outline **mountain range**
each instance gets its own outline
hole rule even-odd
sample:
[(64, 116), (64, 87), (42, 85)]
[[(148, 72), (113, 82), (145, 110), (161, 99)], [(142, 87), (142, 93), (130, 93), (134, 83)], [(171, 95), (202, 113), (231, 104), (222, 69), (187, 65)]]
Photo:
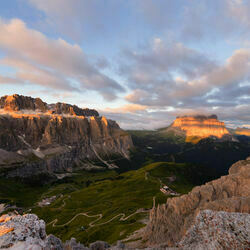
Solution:
[(115, 156), (118, 157), (129, 158), (129, 151), (133, 144), (130, 135), (121, 129), (118, 124), (114, 121), (102, 116), (95, 110), (87, 109), (82, 109), (77, 106), (63, 103), (49, 104), (45, 103), (41, 99), (17, 95), (0, 97), (0, 167), (1, 174), (10, 177), (20, 177), (24, 178), (36, 175), (45, 174), (51, 177), (56, 173), (70, 172), (74, 169), (81, 168), (95, 168), (96, 166), (90, 162), (95, 160), (100, 161), (104, 168), (114, 168), (115, 166), (106, 162), (103, 158)]
[[(24, 248), (37, 247), (48, 249), (105, 249), (144, 248), (149, 247), (160, 249), (168, 247), (177, 247), (183, 249), (200, 249), (201, 245), (211, 249), (220, 245), (227, 248), (229, 244), (239, 247), (245, 247), (248, 243), (245, 238), (248, 233), (244, 226), (249, 220), (249, 159), (235, 163), (249, 156), (250, 148), (249, 128), (229, 128), (215, 115), (178, 116), (168, 127), (150, 131), (123, 131), (115, 121), (102, 116), (95, 110), (64, 103), (48, 104), (40, 99), (15, 94), (16, 95), (0, 97), (0, 214), (9, 213), (0, 217), (0, 248), (12, 246)], [(219, 232), (221, 227), (225, 228), (230, 241), (224, 240), (225, 232)], [(124, 243), (113, 244), (122, 239)], [(37, 215), (26, 214), (31, 212)], [(236, 231), (240, 238), (235, 236)], [(45, 221), (47, 225), (45, 232)], [(89, 248), (82, 245), (87, 244)]]
[[(211, 165), (216, 170), (209, 173), (213, 178), (225, 173), (233, 162), (246, 157), (249, 150), (249, 129), (245, 128), (230, 129), (214, 115), (207, 116), (203, 115), (177, 117), (170, 126), (154, 131), (123, 131), (116, 122), (100, 115), (96, 110), (86, 108), (82, 109), (74, 105), (64, 103), (48, 104), (40, 99), (14, 94), (16, 95), (0, 97), (0, 172), (2, 176), (11, 177), (20, 177), (24, 179), (28, 179), (33, 176), (45, 175), (49, 178), (41, 178), (45, 180), (60, 178), (66, 173), (74, 172), (78, 169), (109, 169), (118, 168), (127, 170), (138, 168), (148, 156), (154, 160), (158, 159), (182, 162), (189, 162), (204, 165)], [(226, 155), (227, 162), (222, 162)], [(219, 157), (214, 156), (219, 154)]]

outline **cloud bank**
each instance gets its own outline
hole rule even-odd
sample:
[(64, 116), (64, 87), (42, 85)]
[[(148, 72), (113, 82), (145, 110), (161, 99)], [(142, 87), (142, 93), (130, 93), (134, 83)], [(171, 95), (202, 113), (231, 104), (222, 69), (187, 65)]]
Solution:
[[(84, 100), (93, 100), (102, 112), (114, 118), (125, 128), (155, 128), (167, 125), (179, 114), (203, 113), (208, 114), (216, 113), (223, 120), (233, 126), (249, 124), (250, 87), (250, 0), (207, 0), (201, 1), (173, 0), (108, 0), (102, 2), (98, 0), (30, 0), (25, 3), (41, 14), (34, 23), (17, 19), (6, 21), (0, 20), (0, 65), (11, 68), (11, 73), (0, 75), (0, 86), (39, 86), (41, 93), (52, 91), (51, 96), (68, 96), (67, 100), (76, 104), (73, 93), (81, 93)], [(96, 92), (106, 99), (101, 103), (95, 96)], [(110, 100), (116, 100), (111, 105)]]
[[(4, 22), (0, 20), (0, 49), (4, 50), (5, 56), (0, 60), (0, 64), (9, 66), (16, 70), (15, 81), (21, 83), (40, 86), (57, 90), (76, 91), (92, 90), (96, 91), (100, 94), (107, 100), (112, 100), (116, 98), (116, 94), (123, 91), (123, 87), (114, 80), (100, 72), (100, 70), (89, 62), (88, 57), (83, 51), (80, 46), (70, 44), (62, 39), (50, 39), (40, 32), (28, 28), (24, 22), (18, 19), (14, 19), (9, 22)], [(5, 79), (5, 83), (11, 83), (13, 79)], [(3, 76), (0, 78), (3, 80)]]

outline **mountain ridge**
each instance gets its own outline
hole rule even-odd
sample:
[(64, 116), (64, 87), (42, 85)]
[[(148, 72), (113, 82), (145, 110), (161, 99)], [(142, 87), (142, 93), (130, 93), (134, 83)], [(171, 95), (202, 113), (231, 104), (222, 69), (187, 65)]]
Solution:
[(145, 239), (150, 246), (161, 244), (165, 244), (165, 246), (175, 246), (176, 243), (179, 242), (193, 223), (196, 216), (200, 211), (208, 209), (215, 211), (220, 211), (244, 213), (250, 213), (250, 192), (249, 185), (250, 177), (249, 173), (250, 161), (250, 156), (245, 160), (239, 161), (232, 165), (229, 170), (229, 174), (220, 178), (207, 183), (204, 185), (193, 188), (188, 194), (173, 198), (167, 199), (166, 203), (153, 208), (150, 213), (150, 221), (145, 229), (144, 236), (144, 241)]
[(65, 103), (62, 103), (58, 102), (54, 104), (48, 104), (44, 102), (39, 98), (33, 98), (29, 96), (24, 96), (16, 94), (8, 96), (9, 95), (7, 95), (0, 98), (0, 109), (2, 109), (6, 111), (13, 111), (30, 110), (34, 110), (32, 111), (38, 110), (45, 113), (46, 112), (53, 114), (66, 114), (78, 116), (99, 116), (99, 114), (96, 110), (92, 109), (84, 108), (86, 109), (79, 108), (78, 106)]
[(76, 167), (84, 167), (84, 160), (96, 160), (100, 161), (109, 168), (116, 167), (115, 165), (108, 164), (103, 158), (115, 155), (119, 155), (125, 158), (129, 158), (129, 151), (133, 146), (131, 138), (126, 132), (122, 130), (116, 122), (98, 114), (97, 110), (82, 109), (74, 105), (60, 103), (49, 105), (37, 98), (15, 95), (11, 96), (5, 96), (0, 99), (0, 106), (3, 110), (0, 114), (0, 148), (2, 152), (0, 160), (0, 170), (10, 177), (25, 177), (45, 173), (64, 172), (71, 171)]

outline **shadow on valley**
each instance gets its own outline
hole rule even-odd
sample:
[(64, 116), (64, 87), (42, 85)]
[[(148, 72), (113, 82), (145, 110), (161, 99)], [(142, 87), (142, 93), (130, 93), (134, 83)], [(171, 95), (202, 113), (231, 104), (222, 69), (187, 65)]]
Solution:
[[(41, 219), (45, 220), (47, 233), (51, 233), (65, 241), (73, 237), (82, 243), (88, 244), (97, 240), (103, 240), (112, 244), (118, 240), (129, 241), (128, 237), (147, 223), (150, 209), (155, 205), (162, 204), (170, 197), (187, 193), (195, 186), (216, 178), (227, 173), (231, 164), (248, 156), (250, 151), (250, 143), (248, 137), (239, 137), (238, 142), (228, 141), (218, 141), (211, 139), (200, 140), (197, 144), (185, 143), (182, 137), (167, 135), (154, 131), (129, 131), (132, 137), (134, 145), (130, 160), (115, 155), (100, 162), (96, 161), (92, 164), (101, 168), (88, 171), (76, 168), (70, 173), (59, 173), (65, 175), (62, 179), (52, 178), (46, 175), (39, 175), (23, 180), (0, 177), (0, 202), (8, 205), (6, 212), (16, 210), (20, 212), (37, 214)], [(118, 166), (111, 170), (106, 168), (104, 162)]]
[(192, 181), (195, 185), (199, 185), (211, 180), (218, 178), (223, 175), (226, 175), (230, 166), (237, 161), (245, 159), (250, 154), (250, 137), (244, 136), (237, 136), (237, 141), (219, 141), (212, 138), (208, 138), (201, 140), (196, 144), (186, 143), (184, 138), (180, 136), (179, 137), (170, 133), (166, 134), (162, 133), (160, 129), (156, 131), (129, 131), (132, 137), (133, 142), (135, 146), (135, 150), (132, 153), (131, 162), (132, 166), (136, 162), (137, 164), (142, 165), (146, 163), (162, 161), (181, 163), (188, 163), (192, 165), (189, 173), (192, 177)]

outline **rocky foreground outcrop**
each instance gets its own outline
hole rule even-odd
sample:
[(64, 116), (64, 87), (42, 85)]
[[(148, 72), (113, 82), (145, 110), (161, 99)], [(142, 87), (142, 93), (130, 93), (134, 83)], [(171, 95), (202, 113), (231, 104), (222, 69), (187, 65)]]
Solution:
[(45, 228), (45, 222), (41, 220), (34, 214), (18, 215), (12, 214), (10, 215), (4, 215), (0, 217), (0, 249), (25, 250), (90, 250), (115, 249), (123, 249), (124, 245), (118, 242), (116, 246), (111, 247), (108, 243), (102, 241), (98, 241), (90, 244), (89, 247), (85, 247), (83, 244), (79, 243), (73, 238), (69, 240), (64, 243), (58, 238), (53, 235), (47, 235)]
[(220, 139), (224, 138), (227, 139), (231, 139), (230, 134), (228, 130), (225, 126), (224, 122), (219, 121), (216, 115), (206, 116), (202, 115), (199, 115), (195, 116), (185, 116), (177, 117), (175, 120), (167, 130), (168, 131), (172, 131), (180, 135), (186, 136), (185, 137), (186, 142), (192, 142), (197, 143), (199, 140), (210, 137), (214, 137)]
[[(203, 210), (222, 211), (230, 213), (246, 213), (246, 219), (240, 215), (234, 219), (234, 214), (230, 215), (227, 214), (228, 221), (226, 225), (231, 225), (235, 230), (235, 234), (237, 237), (237, 228), (243, 227), (244, 225), (237, 225), (237, 220), (241, 223), (245, 224), (245, 228), (249, 224), (250, 202), (250, 157), (245, 160), (240, 161), (232, 165), (229, 171), (229, 175), (225, 176), (213, 181), (209, 182), (204, 185), (195, 187), (192, 191), (185, 195), (173, 198), (167, 200), (166, 204), (159, 205), (151, 210), (150, 215), (150, 220), (144, 232), (144, 240), (147, 246), (163, 245), (168, 246), (176, 246), (187, 232), (192, 225), (194, 225), (196, 216)], [(209, 230), (209, 225), (213, 223), (210, 215), (202, 212), (198, 218), (198, 222), (202, 218), (204, 224), (208, 223), (206, 230)], [(212, 229), (211, 233), (217, 231), (226, 230), (224, 221), (222, 221), (217, 225), (217, 229)], [(244, 231), (248, 233), (247, 238), (247, 243), (240, 243), (250, 245), (249, 227)], [(200, 227), (199, 222), (195, 228), (191, 229), (188, 234), (191, 235)], [(188, 241), (191, 244), (192, 239), (183, 240), (183, 244)], [(217, 213), (216, 218), (221, 218), (221, 214)], [(225, 237), (231, 234), (224, 234)], [(228, 239), (224, 238), (224, 242)], [(218, 248), (210, 248), (214, 250)], [(223, 232), (220, 235), (222, 238)], [(211, 221), (205, 221), (211, 219)]]
[[(88, 109), (82, 109), (74, 105), (59, 103), (50, 105), (37, 98), (14, 95), (12, 96), (5, 96), (0, 99), (0, 172), (8, 177), (27, 177), (44, 173), (49, 173), (71, 171), (76, 167), (83, 167), (85, 159), (97, 159), (102, 161), (103, 158), (115, 155), (119, 155), (123, 157), (128, 157), (130, 148), (132, 147), (132, 141), (130, 136), (120, 128), (116, 122), (100, 116), (97, 111)], [(103, 161), (106, 167), (112, 168), (112, 166)]]
[(115, 246), (111, 246), (107, 243), (102, 241), (98, 241), (91, 244), (87, 247), (77, 242), (74, 238), (64, 243), (59, 239), (52, 235), (46, 235), (44, 220), (39, 220), (37, 216), (33, 214), (19, 215), (15, 214), (3, 215), (0, 219), (0, 249), (11, 249), (20, 250), (24, 249), (35, 250), (74, 250), (96, 250), (109, 249), (113, 250), (142, 248), (151, 249), (183, 249), (203, 250), (204, 249), (250, 249), (250, 158), (236, 163), (230, 168), (228, 175), (194, 188), (191, 192), (186, 195), (168, 199), (166, 204), (153, 208), (150, 213), (150, 221), (144, 230), (138, 235), (134, 234), (135, 240), (138, 240), (138, 236), (143, 236), (142, 241), (124, 244), (119, 241)]
[(250, 215), (246, 213), (230, 213), (221, 211), (219, 212), (208, 210), (202, 210), (198, 215), (195, 220), (194, 225), (188, 230), (186, 234), (181, 241), (177, 244), (178, 248), (185, 249), (190, 249), (194, 250), (203, 249), (248, 249), (250, 246)]

